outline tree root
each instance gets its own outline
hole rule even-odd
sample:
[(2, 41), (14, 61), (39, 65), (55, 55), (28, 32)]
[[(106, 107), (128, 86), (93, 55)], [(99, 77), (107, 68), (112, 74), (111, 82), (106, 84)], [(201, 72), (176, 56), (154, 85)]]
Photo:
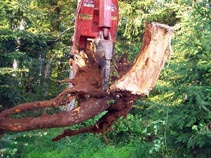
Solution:
[[(76, 130), (67, 129), (60, 135), (51, 140), (56, 141), (62, 139), (63, 137), (76, 135), (89, 132), (94, 133), (105, 133), (112, 125), (116, 120), (122, 116), (126, 116), (129, 111), (132, 107), (133, 102), (139, 98), (147, 96), (154, 86), (159, 76), (160, 72), (163, 67), (167, 57), (172, 53), (171, 46), (172, 29), (166, 25), (155, 23), (146, 23), (146, 30), (144, 36), (144, 43), (137, 58), (133, 63), (132, 67), (126, 72), (123, 70), (127, 70), (131, 64), (127, 64), (123, 57), (117, 65), (117, 70), (119, 70), (120, 78), (112, 82), (110, 88), (107, 92), (104, 92), (101, 87), (101, 73), (97, 68), (96, 63), (90, 62), (88, 58), (86, 67), (80, 68), (75, 78), (70, 81), (74, 86), (66, 89), (53, 99), (46, 101), (35, 102), (22, 104), (6, 110), (0, 113), (0, 133), (7, 131), (19, 132), (45, 128), (50, 128), (71, 126), (80, 123), (97, 115), (105, 111), (107, 111), (94, 125)], [(45, 113), (38, 117), (25, 117), (17, 119), (11, 117), (12, 115), (23, 112), (42, 108), (64, 106), (74, 98), (76, 98), (78, 103), (78, 107), (68, 112), (61, 112), (50, 115)]]

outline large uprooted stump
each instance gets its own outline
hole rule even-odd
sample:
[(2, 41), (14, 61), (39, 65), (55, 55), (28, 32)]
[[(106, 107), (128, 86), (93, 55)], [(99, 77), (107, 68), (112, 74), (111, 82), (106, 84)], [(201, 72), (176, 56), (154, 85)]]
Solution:
[[(171, 46), (172, 30), (169, 26), (156, 23), (147, 23), (143, 40), (143, 45), (138, 56), (135, 61), (129, 64), (126, 61), (124, 57), (117, 63), (118, 78), (111, 82), (111, 86), (107, 92), (102, 91), (101, 84), (101, 76), (95, 62), (91, 61), (91, 55), (89, 54), (85, 67), (80, 68), (75, 78), (70, 81), (74, 86), (66, 89), (56, 97), (50, 100), (22, 104), (4, 111), (0, 113), (0, 129), (2, 134), (6, 131), (11, 131), (15, 132), (32, 130), (46, 128), (62, 127), (74, 125), (80, 123), (105, 111), (107, 112), (92, 126), (75, 130), (66, 129), (63, 134), (62, 134), (53, 139), (54, 142), (66, 136), (71, 136), (86, 132), (99, 133), (105, 133), (117, 119), (122, 116), (126, 116), (129, 111), (132, 107), (134, 101), (141, 97), (147, 96), (152, 89), (154, 87), (166, 59), (171, 54)], [(32, 110), (49, 107), (56, 107), (68, 104), (75, 96), (79, 106), (68, 112), (62, 112), (49, 115), (45, 113), (38, 117), (26, 117), (15, 119), (12, 115), (19, 113)]]

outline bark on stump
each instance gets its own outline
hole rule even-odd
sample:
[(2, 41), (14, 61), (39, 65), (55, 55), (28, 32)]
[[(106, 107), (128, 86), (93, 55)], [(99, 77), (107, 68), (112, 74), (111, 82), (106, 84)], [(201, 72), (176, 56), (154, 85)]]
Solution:
[[(112, 125), (116, 120), (122, 116), (126, 116), (129, 111), (132, 107), (134, 101), (142, 97), (148, 96), (155, 85), (161, 71), (167, 58), (172, 52), (171, 48), (172, 28), (166, 25), (157, 23), (147, 23), (143, 40), (143, 45), (138, 56), (135, 61), (129, 64), (125, 62), (124, 56), (117, 65), (118, 67), (119, 78), (112, 83), (109, 90), (106, 92), (102, 91), (101, 86), (101, 77), (100, 73), (92, 59), (92, 55), (88, 53), (87, 65), (79, 70), (75, 78), (71, 81), (74, 86), (66, 89), (53, 99), (46, 101), (35, 102), (22, 104), (6, 110), (0, 113), (0, 128), (1, 132), (10, 131), (16, 132), (47, 128), (64, 127), (74, 125), (80, 123), (101, 113), (107, 111), (94, 125), (76, 130), (67, 129), (60, 135), (53, 139), (54, 142), (66, 136), (71, 136), (86, 132), (99, 133), (105, 133)], [(64, 105), (73, 99), (73, 97), (76, 97), (79, 106), (71, 111), (67, 112), (62, 112), (50, 115), (48, 114), (44, 114), (38, 117), (25, 117), (18, 119), (11, 118), (12, 115), (23, 112), (48, 107), (56, 107)]]

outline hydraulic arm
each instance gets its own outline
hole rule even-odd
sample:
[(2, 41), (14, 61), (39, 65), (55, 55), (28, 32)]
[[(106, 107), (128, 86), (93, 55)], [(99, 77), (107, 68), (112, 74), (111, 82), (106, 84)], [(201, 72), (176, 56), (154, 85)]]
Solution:
[(113, 54), (114, 44), (116, 39), (118, 20), (118, 4), (117, 0), (81, 0), (78, 5), (76, 15), (75, 27), (74, 34), (72, 38), (72, 46), (71, 55), (79, 54), (81, 50), (82, 51), (86, 52), (87, 45), (90, 38), (93, 42), (95, 47), (94, 52), (96, 60), (98, 64), (98, 68), (101, 70), (102, 76), (102, 86), (103, 90), (107, 90), (109, 81), (111, 60)]

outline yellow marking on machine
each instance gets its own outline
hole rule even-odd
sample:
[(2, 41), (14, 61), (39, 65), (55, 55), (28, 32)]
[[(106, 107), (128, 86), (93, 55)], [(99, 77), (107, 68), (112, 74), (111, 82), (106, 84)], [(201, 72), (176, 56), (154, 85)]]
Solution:
[(117, 20), (117, 16), (112, 16), (112, 20)]
[(87, 20), (91, 20), (93, 17), (93, 15), (89, 14), (79, 14), (79, 19)]

